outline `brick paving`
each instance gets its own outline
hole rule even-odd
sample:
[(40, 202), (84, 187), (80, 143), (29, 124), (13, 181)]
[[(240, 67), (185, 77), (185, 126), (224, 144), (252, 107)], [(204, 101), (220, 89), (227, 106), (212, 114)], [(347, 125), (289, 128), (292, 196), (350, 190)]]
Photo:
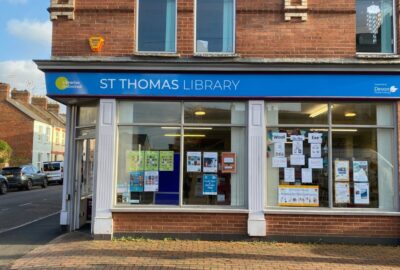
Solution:
[(74, 232), (62, 236), (46, 245), (41, 246), (14, 262), (10, 269), (95, 269), (114, 270), (137, 269), (162, 270), (183, 269), (321, 269), (327, 270), (332, 269), (400, 269), (400, 247), (381, 246), (345, 245), (319, 244), (294, 244), (288, 243), (211, 241), (163, 240), (131, 239), (127, 241), (119, 240), (115, 241), (93, 241), (86, 233)]

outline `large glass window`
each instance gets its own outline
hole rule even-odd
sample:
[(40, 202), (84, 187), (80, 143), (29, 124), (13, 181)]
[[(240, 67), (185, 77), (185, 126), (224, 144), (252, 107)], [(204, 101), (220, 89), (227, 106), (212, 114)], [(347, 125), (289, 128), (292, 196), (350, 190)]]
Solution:
[(241, 207), (245, 206), (246, 190), (247, 186), (245, 182), (247, 169), (246, 154), (246, 141), (245, 122), (246, 108), (245, 103), (217, 102), (136, 102), (121, 101), (118, 107), (119, 137), (118, 150), (118, 167), (116, 193), (116, 205), (150, 204), (161, 205), (220, 205)]
[(234, 53), (234, 22), (235, 4), (234, 0), (197, 0), (196, 15), (196, 53), (205, 53), (209, 52), (214, 53)]
[(176, 0), (139, 0), (138, 25), (138, 52), (176, 52)]
[(356, 24), (357, 28), (356, 35), (356, 40), (357, 52), (374, 53), (394, 53), (394, 40), (393, 35), (394, 31), (393, 8), (393, 0), (356, 0), (356, 17), (357, 19)]
[[(389, 103), (328, 103), (324, 104), (304, 103), (266, 103), (267, 137), (267, 206), (308, 207), (363, 208), (377, 208), (385, 210), (393, 210), (396, 206), (394, 176), (394, 128), (393, 105)], [(319, 113), (312, 111), (310, 107), (321, 108)], [(317, 122), (310, 118), (324, 118)]]

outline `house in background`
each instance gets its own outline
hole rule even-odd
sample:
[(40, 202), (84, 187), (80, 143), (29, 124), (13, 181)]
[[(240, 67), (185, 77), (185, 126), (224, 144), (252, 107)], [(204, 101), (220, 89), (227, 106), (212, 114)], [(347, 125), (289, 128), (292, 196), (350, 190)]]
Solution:
[[(0, 139), (5, 140), (12, 147), (13, 151), (11, 165), (17, 165), (31, 163), (40, 169), (42, 161), (63, 160), (64, 152), (64, 146), (62, 138), (65, 138), (65, 119), (57, 115), (59, 108), (59, 104), (47, 104), (47, 99), (44, 97), (30, 97), (30, 93), (26, 90), (20, 91), (15, 89), (11, 91), (9, 84), (0, 83), (0, 113), (2, 117), (0, 117)], [(47, 106), (50, 105), (50, 110)]]

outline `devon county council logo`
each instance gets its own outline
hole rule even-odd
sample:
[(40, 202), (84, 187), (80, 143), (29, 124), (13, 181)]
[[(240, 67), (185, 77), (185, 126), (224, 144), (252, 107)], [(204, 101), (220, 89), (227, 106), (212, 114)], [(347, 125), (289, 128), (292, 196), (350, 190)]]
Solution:
[(55, 82), (56, 87), (60, 90), (64, 90), (69, 87), (69, 82), (67, 78), (65, 77), (58, 77)]
[(398, 88), (395, 86), (391, 86), (390, 88), (390, 92), (393, 93), (397, 92)]

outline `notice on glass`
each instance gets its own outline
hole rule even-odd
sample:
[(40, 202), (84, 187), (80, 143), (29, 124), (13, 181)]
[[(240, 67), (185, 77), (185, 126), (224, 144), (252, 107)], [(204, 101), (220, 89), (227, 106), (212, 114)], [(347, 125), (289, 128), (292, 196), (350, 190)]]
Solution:
[(285, 157), (285, 143), (274, 143), (274, 157)]
[(322, 144), (322, 133), (309, 133), (308, 136), (308, 143), (313, 144)]
[(128, 172), (133, 171), (143, 171), (144, 169), (144, 151), (134, 151), (128, 150), (126, 153), (126, 167), (128, 171)]
[(293, 141), (292, 144), (292, 154), (295, 155), (303, 155), (303, 141)]
[(217, 174), (204, 174), (203, 177), (203, 195), (217, 195), (218, 179), (218, 178)]
[(293, 168), (285, 168), (284, 171), (284, 181), (290, 183), (296, 182), (295, 181), (295, 169)]
[(304, 135), (291, 135), (291, 137), (290, 137), (293, 142), (296, 141), (304, 141), (305, 139)]
[(310, 154), (312, 158), (321, 158), (321, 144), (310, 144)]
[(130, 182), (129, 180), (130, 186), (130, 192), (143, 192), (144, 190), (144, 173), (142, 172), (131, 172), (130, 175)]
[(210, 172), (214, 173), (218, 172), (218, 153), (216, 152), (204, 152), (203, 155), (203, 172)]
[(357, 204), (368, 204), (370, 203), (369, 194), (369, 183), (354, 183), (354, 203)]
[(174, 171), (174, 152), (172, 151), (160, 151), (160, 156), (159, 171)]
[(308, 167), (312, 169), (323, 169), (323, 159), (321, 158), (309, 158), (308, 161)]
[(368, 161), (353, 161), (353, 181), (356, 182), (368, 182)]
[(117, 184), (117, 188), (116, 190), (117, 194), (121, 194), (125, 193), (129, 191), (128, 185), (125, 183), (121, 183), (123, 184)]
[(345, 160), (335, 160), (335, 171), (334, 169), (335, 175), (335, 181), (344, 181), (348, 182), (349, 180), (349, 161)]
[(287, 158), (285, 157), (273, 157), (272, 160), (272, 167), (275, 168), (286, 168), (287, 166)]
[(302, 179), (302, 183), (312, 183), (312, 169), (308, 168), (302, 168), (301, 171)]
[(222, 173), (236, 173), (236, 153), (227, 152), (223, 152), (222, 154), (221, 152), (221, 158), (222, 164), (221, 169)]
[(201, 158), (202, 156), (201, 152), (187, 152), (187, 172), (201, 172)]
[(159, 187), (159, 172), (157, 171), (148, 171), (144, 172), (144, 191), (147, 192), (157, 192)]
[(274, 133), (276, 132), (272, 133), (272, 141), (275, 143), (285, 143), (287, 140), (287, 134), (285, 133)]
[(145, 151), (145, 170), (148, 171), (158, 171), (159, 159), (159, 151)]
[(340, 183), (335, 183), (335, 203), (339, 204), (344, 203), (350, 203), (350, 192), (349, 183), (342, 183), (338, 182)]
[(289, 206), (310, 207), (319, 207), (319, 186), (300, 186), (280, 185), (278, 194), (279, 202), (278, 201), (279, 206)]
[(290, 161), (291, 165), (301, 165), (301, 166), (305, 165), (305, 156), (303, 155), (291, 155), (290, 157)]

